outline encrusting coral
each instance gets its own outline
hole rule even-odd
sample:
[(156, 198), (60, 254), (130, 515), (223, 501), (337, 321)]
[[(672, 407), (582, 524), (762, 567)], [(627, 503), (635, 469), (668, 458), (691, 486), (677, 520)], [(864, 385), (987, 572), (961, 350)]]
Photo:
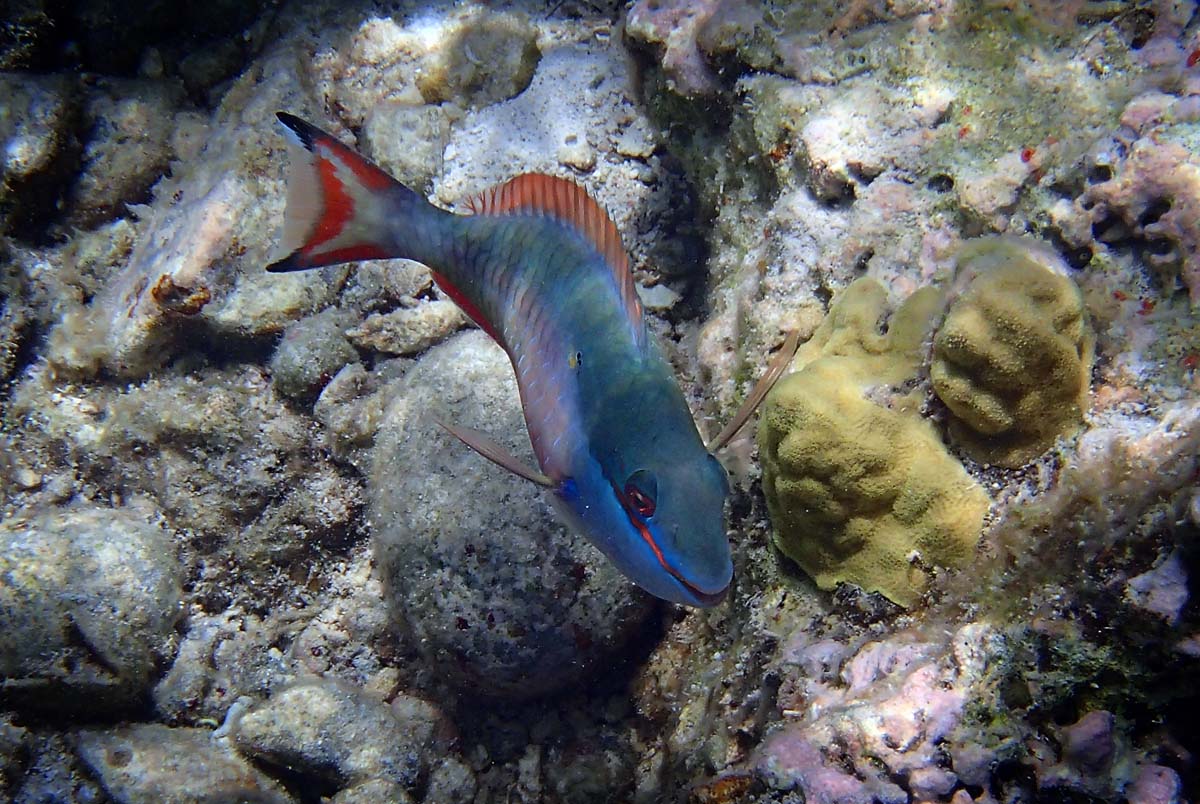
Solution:
[(846, 580), (907, 607), (914, 604), (926, 587), (928, 570), (934, 566), (962, 566), (972, 555), (989, 503), (987, 495), (946, 450), (931, 426), (918, 415), (919, 400), (907, 388), (916, 377), (927, 324), (941, 301), (932, 288), (916, 292), (892, 316), (887, 333), (879, 333), (887, 292), (875, 280), (861, 279), (850, 286), (833, 305), (825, 321), (796, 358), (801, 369), (782, 380), (768, 397), (759, 433), (764, 491), (773, 524), (776, 545), (827, 590)]
[(959, 294), (951, 304), (934, 340), (931, 376), (934, 391), (951, 411), (950, 433), (976, 460), (1011, 468), (1021, 467), (1050, 447), (1056, 438), (1078, 428), (1086, 405), (1094, 340), (1087, 322), (1082, 295), (1050, 250), (1016, 238), (987, 237), (966, 244), (957, 256)]

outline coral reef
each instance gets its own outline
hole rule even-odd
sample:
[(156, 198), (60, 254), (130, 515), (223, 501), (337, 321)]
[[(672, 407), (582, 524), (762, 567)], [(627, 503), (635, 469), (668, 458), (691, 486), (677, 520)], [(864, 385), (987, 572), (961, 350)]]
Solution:
[(865, 278), (849, 286), (832, 305), (829, 316), (797, 356), (799, 370), (782, 380), (766, 399), (759, 435), (764, 491), (774, 530), (775, 543), (825, 590), (847, 581), (909, 607), (916, 602), (926, 585), (926, 575), (936, 567), (961, 567), (971, 559), (988, 506), (987, 495), (944, 448), (932, 427), (913, 412), (913, 400), (905, 400), (903, 388), (916, 379), (917, 359), (938, 294), (919, 291), (892, 315), (885, 336), (877, 332), (887, 296), (881, 284)]
[(1059, 435), (1069, 435), (1080, 427), (1087, 402), (1094, 344), (1081, 295), (1056, 256), (1046, 248), (1011, 239), (985, 238), (966, 243), (956, 255), (958, 292), (934, 338), (930, 373), (934, 391), (952, 412), (951, 434), (978, 461), (1011, 468), (1022, 467), (1047, 449)]
[[(781, 707), (791, 717), (762, 744), (757, 762), (770, 786), (785, 790), (798, 785), (807, 800), (843, 804), (869, 804), (876, 801), (938, 800), (949, 796), (959, 782), (950, 765), (946, 742), (952, 753), (967, 702), (974, 697), (988, 673), (988, 664), (1003, 653), (1003, 641), (988, 627), (967, 626), (956, 632), (946, 647), (901, 637), (867, 644), (845, 662), (834, 680), (819, 677), (780, 689)], [(794, 661), (803, 666), (811, 663), (824, 653), (822, 644), (792, 646)], [(896, 778), (906, 779), (906, 791), (892, 781)], [(820, 703), (806, 708), (803, 701), (812, 698)]]
[[(1186, 0), (1095, 2), (1036, 0), (705, 0), (295, 3), (125, 4), (18, 0), (0, 13), (0, 67), (0, 121), (0, 614), (7, 638), (0, 659), (0, 799), (21, 803), (233, 800), (498, 804), (888, 802), (934, 804), (1181, 802), (1197, 799), (1200, 485), (1200, 330), (1196, 316), (1200, 13)], [(288, 277), (264, 274), (284, 204), (285, 147), (272, 117), (280, 109), (314, 120), (444, 207), (525, 170), (578, 180), (613, 214), (629, 252), (642, 301), (705, 434), (720, 429), (792, 329), (808, 340), (763, 423), (764, 450), (747, 429), (720, 454), (733, 484), (727, 521), (736, 572), (726, 603), (701, 611), (651, 604), (557, 522), (544, 497), (445, 436), (430, 414), (480, 427), (520, 454), (528, 450), (508, 366), (414, 262), (372, 262)], [(1036, 418), (1045, 442), (1001, 467), (994, 448), (971, 461), (956, 411), (938, 399), (929, 367), (942, 287), (957, 319), (991, 309), (973, 302), (990, 270), (954, 281), (957, 263), (997, 235), (1070, 279), (1095, 338), (1088, 398), (1077, 386)], [(860, 576), (829, 591), (805, 580), (776, 545), (796, 555), (846, 533), (829, 512), (895, 544)], [(791, 508), (779, 505), (789, 443), (818, 469)], [(975, 504), (960, 536), (917, 545), (951, 501)], [(1036, 357), (1062, 356), (1045, 313)], [(1004, 300), (1031, 304), (1029, 280)], [(969, 329), (1011, 338), (991, 319)]]

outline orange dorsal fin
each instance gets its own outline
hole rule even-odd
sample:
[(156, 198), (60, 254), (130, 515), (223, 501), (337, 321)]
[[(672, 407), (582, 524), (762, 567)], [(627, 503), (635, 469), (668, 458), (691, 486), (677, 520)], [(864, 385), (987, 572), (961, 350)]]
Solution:
[(570, 180), (539, 173), (527, 173), (488, 189), (466, 201), (470, 212), (477, 215), (500, 215), (517, 213), (538, 214), (552, 218), (572, 228), (592, 244), (612, 273), (623, 304), (639, 338), (642, 330), (642, 309), (630, 268), (628, 257), (616, 226), (606, 212), (581, 186)]

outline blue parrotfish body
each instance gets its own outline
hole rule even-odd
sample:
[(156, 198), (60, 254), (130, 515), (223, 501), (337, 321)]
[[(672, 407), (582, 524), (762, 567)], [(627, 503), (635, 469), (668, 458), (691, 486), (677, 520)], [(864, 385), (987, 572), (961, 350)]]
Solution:
[(294, 145), (281, 259), (268, 266), (269, 271), (295, 271), (348, 261), (404, 257), (428, 265), (438, 286), (505, 349), (515, 371), (528, 432), (541, 472), (522, 467), (482, 435), (446, 424), (447, 429), (498, 463), (549, 488), (566, 518), (635, 583), (660, 598), (693, 606), (711, 606), (723, 599), (734, 572), (722, 507), (730, 490), (724, 469), (703, 443), (668, 363), (646, 325), (625, 252), (615, 225), (581, 187), (567, 180), (539, 174), (523, 174), (470, 200), (471, 214), (458, 215), (437, 208), (330, 135), (283, 112), (278, 116)]

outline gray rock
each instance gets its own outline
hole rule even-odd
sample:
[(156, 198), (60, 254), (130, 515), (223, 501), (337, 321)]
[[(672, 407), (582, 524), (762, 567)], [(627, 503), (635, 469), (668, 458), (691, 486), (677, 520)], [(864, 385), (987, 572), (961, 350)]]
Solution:
[(180, 571), (173, 546), (163, 531), (131, 510), (78, 507), (23, 514), (0, 524), (0, 631), (5, 637), (0, 646), (0, 692), (30, 704), (86, 712), (127, 705), (146, 690), (157, 663), (173, 654), (173, 626), (180, 613)]
[(272, 644), (278, 639), (279, 630), (275, 623), (265, 622), (255, 615), (239, 615), (235, 611), (219, 615), (192, 614), (189, 618), (188, 629), (171, 669), (154, 688), (153, 697), (156, 709), (163, 718), (175, 723), (198, 725), (202, 722), (220, 722), (227, 718), (229, 711), (241, 701), (264, 696), (271, 690), (289, 683), (294, 677), (294, 671), (286, 655)]
[(514, 698), (542, 696), (587, 676), (599, 660), (625, 643), (652, 608), (649, 598), (627, 581), (582, 537), (567, 530), (552, 513), (549, 499), (531, 484), (507, 474), (458, 442), (434, 424), (433, 414), (487, 432), (516, 455), (533, 465), (512, 370), (504, 353), (481, 332), (464, 333), (430, 350), (392, 389), (394, 393), (378, 435), (368, 493), (378, 562), (391, 611), (426, 657), (446, 677), (471, 692)]
[(377, 379), (357, 362), (344, 367), (325, 388), (314, 406), (314, 416), (326, 433), (331, 453), (340, 460), (348, 461), (365, 473), (368, 462), (367, 451), (372, 444), (384, 415), (382, 394), (377, 393)]
[(1137, 607), (1159, 616), (1170, 625), (1176, 625), (1188, 600), (1188, 576), (1179, 551), (1175, 551), (1151, 569), (1129, 580), (1125, 592), (1126, 599)]
[(416, 786), (423, 768), (427, 766), (432, 752), (445, 750), (443, 737), (450, 734), (446, 720), (432, 704), (402, 695), (392, 707), (350, 687), (323, 680), (297, 683), (278, 692), (236, 720), (232, 735), (240, 751), (256, 759), (325, 778), (345, 788), (373, 781), (385, 781), (411, 790)]
[(429, 269), (422, 264), (404, 259), (389, 260), (375, 260), (359, 263), (349, 277), (338, 298), (339, 308), (357, 310), (362, 314), (392, 309), (398, 306), (411, 307), (419, 303), (419, 298), (434, 285)]
[(372, 108), (367, 117), (363, 129), (363, 151), (399, 181), (420, 192), (424, 192), (441, 167), (441, 157), (451, 121), (450, 113), (445, 105), (427, 105), (417, 106), (395, 103), (385, 103)]
[(448, 300), (437, 300), (421, 303), (409, 308), (402, 308), (386, 313), (376, 313), (371, 315), (358, 326), (347, 332), (347, 337), (358, 347), (396, 355), (409, 355), (416, 354), (443, 340), (467, 324), (467, 318), (453, 302)]
[(107, 793), (120, 804), (226, 804), (245, 801), (260, 804), (283, 804), (294, 801), (279, 784), (221, 745), (207, 729), (171, 728), (158, 724), (143, 724), (114, 730), (83, 730), (77, 734), (77, 750), (82, 761), (96, 774)]
[(183, 103), (183, 88), (177, 84), (165, 81), (107, 79), (90, 88), (83, 106), (84, 124), (90, 135), (83, 147), (81, 173), (70, 192), (68, 219), (72, 225), (88, 227), (123, 214), (127, 204), (144, 202), (151, 186), (167, 169), (174, 154), (171, 145), (174, 111)]
[(425, 798), (426, 802), (466, 802), (473, 801), (477, 790), (476, 778), (471, 768), (455, 757), (451, 756), (443, 759), (430, 773)]
[(20, 272), (14, 269), (3, 246), (0, 246), (0, 259), (5, 267), (0, 268), (0, 382), (6, 381), (12, 374), (27, 323), (26, 311), (23, 302), (23, 278)]
[(283, 395), (300, 400), (313, 399), (321, 390), (344, 366), (357, 360), (357, 354), (344, 335), (349, 322), (346, 316), (335, 309), (331, 308), (295, 322), (288, 326), (269, 364), (275, 388)]
[(10, 777), (12, 788), (7, 790), (0, 781), (0, 800), (17, 804), (107, 804), (110, 800), (80, 763), (67, 739), (62, 734), (51, 733), (28, 738), (20, 753), (11, 754), (15, 770), (18, 765), (20, 774)]
[(70, 80), (61, 76), (0, 75), (0, 94), (5, 100), (0, 107), (0, 232), (22, 234), (54, 215), (65, 185), (78, 162), (79, 145), (72, 132), (79, 113), (74, 102), (75, 90)]
[[(378, 804), (383, 801), (392, 804), (412, 804), (413, 800), (408, 794), (403, 787), (394, 782), (383, 780), (374, 780), (343, 789), (330, 799), (330, 804)], [(438, 801), (455, 801), (463, 799), (430, 799)]]
[(30, 736), (26, 729), (13, 723), (11, 714), (0, 714), (0, 796), (11, 798), (21, 772), (20, 754), (27, 746)]

